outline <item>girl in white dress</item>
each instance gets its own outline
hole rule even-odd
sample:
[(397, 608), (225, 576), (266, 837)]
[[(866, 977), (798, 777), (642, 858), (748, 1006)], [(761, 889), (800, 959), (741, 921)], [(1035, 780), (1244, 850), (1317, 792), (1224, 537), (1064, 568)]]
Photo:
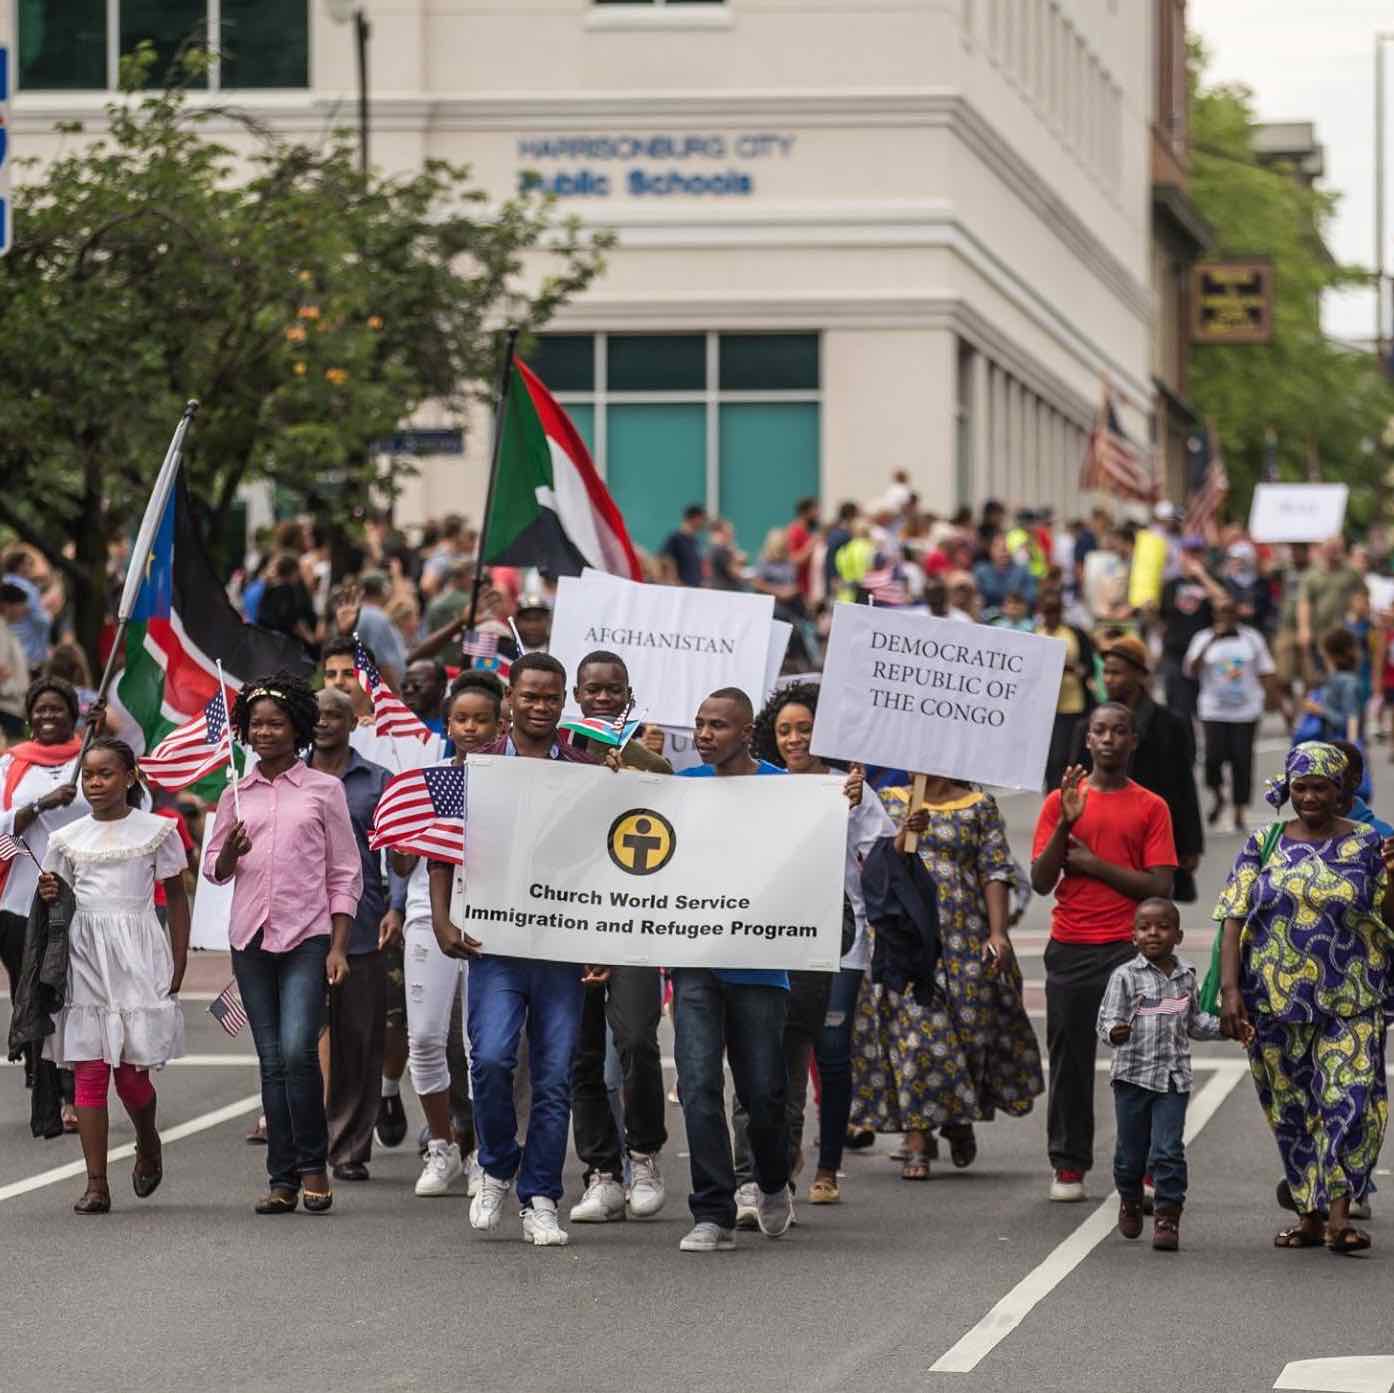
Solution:
[[(187, 862), (174, 820), (142, 811), (135, 755), (126, 743), (102, 736), (93, 741), (82, 762), (81, 780), (91, 813), (51, 835), (37, 892), (49, 904), (61, 896), (60, 880), (72, 888), (77, 906), (69, 928), (69, 966), (65, 1006), (57, 1013), (50, 1045), (56, 1062), (74, 1071), (78, 1120), (87, 1172), (87, 1190), (73, 1208), (80, 1214), (107, 1213), (111, 1207), (106, 1172), (108, 1136), (107, 1091), (113, 1068), (116, 1088), (136, 1130), (136, 1159), (131, 1181), (137, 1198), (149, 1197), (162, 1180), (161, 1144), (156, 1125), (156, 1099), (149, 1072), (183, 1053), (184, 1022), (176, 995), (186, 968), (189, 937), (189, 906), (181, 876)], [(153, 892), (157, 879), (165, 885), (171, 945), (154, 911)]]

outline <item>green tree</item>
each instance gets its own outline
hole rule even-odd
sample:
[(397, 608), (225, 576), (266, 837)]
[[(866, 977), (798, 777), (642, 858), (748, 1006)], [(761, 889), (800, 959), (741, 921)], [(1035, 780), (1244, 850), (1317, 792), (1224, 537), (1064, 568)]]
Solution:
[(1251, 91), (1242, 85), (1204, 85), (1204, 50), (1192, 44), (1192, 82), (1190, 196), (1216, 232), (1218, 257), (1264, 255), (1274, 263), (1273, 339), (1266, 345), (1196, 345), (1190, 353), (1190, 393), (1204, 415), (1214, 419), (1232, 481), (1231, 513), (1244, 517), (1254, 483), (1263, 477), (1266, 432), (1273, 432), (1280, 478), (1306, 480), (1314, 460), (1323, 479), (1347, 481), (1352, 488), (1351, 515), (1358, 522), (1368, 522), (1378, 511), (1384, 464), (1377, 445), (1394, 410), (1394, 394), (1373, 355), (1353, 351), (1324, 337), (1320, 321), (1321, 296), (1329, 290), (1370, 282), (1368, 269), (1335, 263), (1322, 242), (1337, 205), (1336, 195), (1306, 186), (1294, 170), (1257, 160), (1254, 139), (1255, 116)]
[[(15, 245), (0, 267), (0, 525), (37, 547), (67, 581), (79, 640), (93, 652), (107, 606), (108, 544), (134, 526), (184, 401), (196, 396), (202, 404), (186, 456), (186, 479), (213, 536), (220, 531), (242, 483), (263, 478), (331, 524), (342, 525), (384, 490), (370, 446), (428, 401), (458, 412), (493, 381), (501, 325), (534, 330), (599, 274), (610, 239), (556, 218), (547, 199), (528, 195), (490, 204), (462, 167), (434, 160), (412, 175), (361, 177), (348, 133), (334, 133), (319, 147), (285, 141), (231, 108), (194, 106), (179, 81), (159, 91), (144, 88), (154, 56), (147, 46), (123, 63), (123, 94), (107, 107), (109, 131), (54, 160), (16, 190)], [(244, 135), (237, 150), (209, 136), (230, 126)], [(195, 52), (183, 59), (183, 83), (207, 57)]]

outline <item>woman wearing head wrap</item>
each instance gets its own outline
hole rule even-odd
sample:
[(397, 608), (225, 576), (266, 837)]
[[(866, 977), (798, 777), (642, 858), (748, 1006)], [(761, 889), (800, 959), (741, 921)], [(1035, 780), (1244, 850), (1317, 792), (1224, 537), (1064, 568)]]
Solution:
[(1344, 819), (1346, 756), (1332, 745), (1308, 741), (1291, 749), (1283, 778), (1271, 782), (1268, 799), (1278, 809), (1290, 798), (1297, 817), (1251, 836), (1237, 860), (1213, 916), (1223, 924), (1221, 1010), (1227, 1032), (1248, 1040), (1251, 1068), (1261, 1104), (1276, 1137), (1298, 1223), (1276, 1235), (1275, 1244), (1284, 1248), (1312, 1247), (1324, 1241), (1333, 1253), (1348, 1255), (1370, 1247), (1369, 1235), (1349, 1225), (1350, 1205), (1366, 1200), (1388, 1118), (1383, 1005), (1394, 980), (1394, 901), (1390, 897), (1394, 842), (1382, 842), (1374, 829)]

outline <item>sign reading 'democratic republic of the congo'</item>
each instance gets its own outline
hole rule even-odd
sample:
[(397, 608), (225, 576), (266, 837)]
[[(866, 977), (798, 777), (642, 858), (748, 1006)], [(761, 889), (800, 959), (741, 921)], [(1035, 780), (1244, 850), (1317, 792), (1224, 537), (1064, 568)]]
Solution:
[(840, 776), (686, 778), (623, 772), (543, 760), (470, 756), (466, 860), (451, 907), (454, 922), (483, 944), (484, 952), (581, 963), (835, 970), (839, 961), (847, 814)]
[(1065, 659), (1064, 641), (990, 626), (902, 614), (890, 609), (841, 604), (835, 606), (812, 742), (813, 751), (822, 756), (958, 778), (997, 786), (1039, 790), (1042, 781)]
[(604, 581), (564, 578), (558, 583), (549, 652), (566, 666), (569, 682), (574, 683), (577, 664), (592, 650), (609, 650), (624, 658), (636, 698), (656, 724), (691, 727), (700, 702), (715, 689), (730, 686), (744, 690), (760, 705), (771, 645), (773, 598), (683, 587), (640, 584), (608, 577)]

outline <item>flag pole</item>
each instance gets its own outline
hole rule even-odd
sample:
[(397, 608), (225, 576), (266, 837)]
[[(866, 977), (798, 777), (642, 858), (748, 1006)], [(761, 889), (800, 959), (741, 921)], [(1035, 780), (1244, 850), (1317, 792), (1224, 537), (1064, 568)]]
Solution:
[(228, 698), (225, 678), (221, 660), (215, 658), (220, 694), (223, 702), (226, 725), (226, 735), (229, 745), (229, 778), (233, 794), (235, 820), (241, 822), (239, 781), (235, 758), (235, 751), (233, 739), (232, 710)]
[[(116, 671), (117, 660), (122, 653), (126, 629), (144, 583), (151, 551), (179, 470), (185, 437), (199, 406), (198, 399), (189, 399), (173, 434), (149, 500), (130, 555), (126, 579), (118, 609), (116, 629), (97, 690), (96, 704), (104, 704)], [(95, 734), (95, 725), (89, 721), (71, 781), (75, 787), (84, 756)]]
[(504, 353), (496, 385), (491, 458), (484, 511), (480, 527), (468, 621), (471, 628), (478, 626), (478, 604), (481, 591), (488, 526), (495, 493), (504, 429), (504, 419), (511, 387), (513, 362), (520, 330), (515, 327), (507, 331)]

